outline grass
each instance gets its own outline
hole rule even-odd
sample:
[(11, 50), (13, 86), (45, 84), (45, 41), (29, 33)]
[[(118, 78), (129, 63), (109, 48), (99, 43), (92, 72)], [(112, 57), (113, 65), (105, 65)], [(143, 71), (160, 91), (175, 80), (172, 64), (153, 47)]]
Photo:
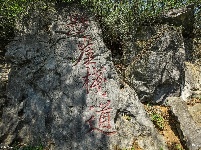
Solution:
[(180, 146), (182, 145), (176, 144), (175, 147), (176, 150), (182, 150), (184, 149)]
[(125, 114), (123, 114), (123, 118), (126, 120), (131, 121), (131, 117)]
[(165, 120), (161, 113), (153, 109), (152, 105), (148, 103), (146, 106), (147, 110), (151, 120), (154, 124), (156, 127), (157, 128), (160, 130), (164, 130), (165, 124)]
[(155, 113), (151, 113), (151, 117), (150, 115), (151, 119), (156, 126), (161, 130), (163, 130), (165, 125), (165, 122), (163, 117), (159, 114), (154, 112)]

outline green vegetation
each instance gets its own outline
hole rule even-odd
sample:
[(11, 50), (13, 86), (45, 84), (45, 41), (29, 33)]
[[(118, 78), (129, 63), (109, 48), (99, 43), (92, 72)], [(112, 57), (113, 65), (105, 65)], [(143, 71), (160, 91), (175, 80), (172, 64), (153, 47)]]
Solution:
[(124, 114), (123, 117), (125, 120), (130, 121), (131, 121), (131, 117), (128, 115)]
[(38, 0), (4, 0), (0, 0), (0, 9), (1, 7), (0, 16), (0, 37), (1, 41), (3, 39), (9, 38), (12, 36), (15, 29), (16, 22), (22, 19), (22, 14), (24, 15), (28, 14), (29, 9), (33, 9), (36, 4), (39, 3), (40, 3), (40, 5), (43, 9), (47, 8), (48, 4), (45, 0), (42, 1)]
[(175, 150), (182, 150), (184, 149), (180, 146), (182, 145), (177, 144), (175, 146)]
[[(113, 34), (113, 38), (120, 36), (127, 35), (127, 33), (131, 31), (129, 30), (135, 26), (139, 25), (143, 22), (148, 20), (151, 22), (158, 16), (162, 14), (163, 12), (168, 10), (172, 8), (179, 8), (187, 5), (193, 3), (195, 3), (196, 13), (200, 12), (200, 4), (199, 0), (162, 0), (164, 1), (158, 0), (102, 0), (62, 0), (69, 3), (75, 2), (80, 3), (88, 8), (98, 16), (99, 16), (103, 19), (101, 21), (110, 29)], [(11, 0), (0, 0), (1, 4), (1, 10), (0, 17), (1, 21), (0, 28), (5, 30), (8, 26), (13, 27), (16, 19), (19, 19), (20, 13), (27, 13), (29, 8), (34, 4), (40, 2), (44, 8), (48, 7), (48, 3), (56, 3), (58, 0), (49, 0), (51, 1), (43, 0), (19, 0), (15, 1)]]
[(153, 114), (152, 112), (150, 116), (151, 118), (151, 119), (153, 122), (157, 127), (158, 128), (161, 130), (163, 130), (165, 125), (165, 120), (160, 114), (153, 112)]
[(163, 0), (165, 1), (157, 0), (152, 0), (148, 1), (144, 0), (116, 0), (115, 2), (111, 0), (82, 0), (83, 5), (91, 6), (93, 12), (94, 10), (95, 14), (97, 14), (102, 17), (104, 23), (112, 28), (111, 30), (115, 33), (116, 31), (116, 34), (120, 33), (124, 33), (134, 26), (140, 25), (145, 21), (153, 22), (157, 17), (166, 11), (173, 8), (179, 8), (188, 5), (192, 3), (195, 3), (196, 7), (200, 3), (196, 0), (179, 0), (181, 1), (173, 0)]
[(157, 110), (154, 109), (153, 105), (148, 103), (146, 106), (146, 110), (147, 110), (151, 120), (154, 124), (156, 127), (157, 128), (160, 130), (164, 130), (165, 125), (165, 121), (164, 117), (163, 117), (161, 112)]

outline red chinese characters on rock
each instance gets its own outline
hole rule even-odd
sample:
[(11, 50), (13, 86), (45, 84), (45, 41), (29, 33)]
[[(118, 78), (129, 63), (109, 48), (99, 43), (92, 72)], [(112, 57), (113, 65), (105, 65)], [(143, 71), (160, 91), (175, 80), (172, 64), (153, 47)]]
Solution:
[[(84, 80), (84, 85), (83, 85), (86, 89), (87, 94), (89, 94), (90, 90), (95, 89), (96, 89), (96, 93), (98, 93), (105, 97), (107, 96), (106, 92), (102, 92), (102, 85), (105, 81), (106, 83), (106, 78), (103, 77), (103, 71), (107, 70), (104, 67), (100, 69), (97, 69), (95, 65), (96, 65), (96, 62), (94, 60), (94, 54), (92, 46), (93, 46), (90, 35), (85, 35), (81, 38), (85, 40), (81, 41), (79, 41), (78, 46), (80, 53), (80, 54), (74, 66), (81, 62), (82, 59), (84, 61), (83, 64), (84, 65), (85, 65), (87, 72), (86, 76), (82, 77)], [(68, 26), (70, 30), (69, 34), (72, 34), (73, 32), (77, 34), (83, 33), (86, 30), (83, 30), (82, 26), (87, 26), (89, 21), (82, 16), (80, 16), (76, 14), (77, 15), (71, 15), (70, 18), (70, 23), (67, 24), (67, 28)], [(82, 28), (82, 32), (80, 32), (81, 30), (76, 27), (80, 26), (80, 28)], [(79, 32), (77, 32), (78, 29)], [(90, 79), (91, 77), (91, 81)]]
[(109, 100), (108, 99), (106, 103), (100, 103), (100, 105), (96, 107), (91, 105), (90, 110), (92, 110), (96, 109), (96, 111), (95, 111), (98, 117), (98, 127), (95, 127), (94, 123), (93, 125), (93, 121), (95, 121), (95, 119), (96, 119), (94, 115), (88, 120), (85, 122), (89, 122), (88, 123), (90, 127), (90, 130), (87, 132), (91, 132), (95, 130), (96, 130), (106, 135), (111, 135), (116, 133), (116, 131), (108, 131), (111, 130), (110, 117), (110, 115), (112, 108), (109, 107), (111, 101)]
[[(102, 92), (102, 83), (106, 81), (106, 79), (103, 75), (103, 71), (106, 69), (103, 67), (100, 69), (95, 68), (97, 67), (93, 67), (93, 71), (94, 72), (90, 73), (90, 69), (89, 66), (86, 66), (87, 72), (86, 76), (82, 77), (84, 80), (84, 85), (83, 85), (86, 89), (88, 95), (90, 89), (96, 89), (96, 93), (98, 93), (104, 97), (107, 97), (107, 93), (106, 92)], [(91, 82), (90, 83), (89, 77), (92, 76)]]
[(102, 83), (106, 82), (106, 79), (103, 75), (103, 71), (107, 70), (103, 67), (99, 69), (98, 69), (94, 67), (93, 68), (93, 74), (91, 74), (95, 77), (91, 80), (93, 80), (90, 86), (90, 88), (96, 88), (97, 92), (98, 93), (105, 97), (107, 97), (107, 93), (106, 92), (102, 92)]
[(94, 55), (93, 48), (91, 46), (94, 44), (90, 41), (92, 40), (90, 39), (85, 38), (89, 36), (84, 36), (84, 40), (85, 41), (81, 42), (79, 40), (78, 47), (80, 51), (81, 52), (75, 65), (77, 65), (83, 58), (85, 55), (84, 61), (85, 59), (84, 65), (95, 64), (97, 63), (92, 61), (94, 59)]
[[(91, 38), (87, 38), (89, 39), (85, 38), (90, 36), (84, 36), (84, 40), (83, 43), (81, 42), (78, 43), (78, 47), (80, 51), (80, 54), (77, 61), (74, 65), (77, 65), (81, 60), (85, 61), (83, 63), (83, 65), (85, 65), (87, 72), (86, 76), (82, 77), (84, 80), (84, 85), (83, 85), (86, 89), (87, 94), (89, 94), (89, 91), (93, 89), (96, 89), (96, 93), (98, 93), (103, 96), (106, 97), (107, 95), (106, 91), (102, 92), (102, 85), (105, 81), (106, 83), (106, 78), (104, 76), (104, 71), (106, 71), (106, 68), (103, 67), (99, 69), (96, 68), (96, 63), (94, 60), (95, 57), (94, 56), (93, 48), (91, 46), (94, 44), (91, 42)], [(92, 78), (91, 80), (88, 78)]]
[[(93, 46), (92, 40), (90, 35), (83, 35), (82, 38), (83, 40), (78, 42), (78, 48), (80, 52), (80, 53), (77, 60), (74, 65), (75, 66), (82, 62), (82, 63), (86, 68), (86, 75), (81, 78), (84, 80), (83, 88), (84, 86), (86, 90), (86, 93), (89, 94), (93, 89), (95, 93), (96, 93), (100, 94), (103, 98), (107, 98), (107, 94), (106, 91), (103, 91), (102, 87), (105, 82), (106, 82), (106, 78), (104, 76), (104, 71), (106, 71), (106, 68), (104, 67), (97, 68), (95, 59), (94, 55)], [(95, 106), (91, 106), (89, 110), (93, 110), (96, 109), (96, 118), (93, 114), (86, 122), (89, 124), (90, 128), (89, 132), (96, 130), (106, 135), (111, 135), (116, 133), (116, 131), (110, 131), (112, 127), (111, 126), (111, 112), (112, 108), (110, 108), (110, 103), (112, 102), (108, 99), (106, 103), (100, 103), (95, 109)], [(70, 30), (67, 35), (80, 35), (84, 33), (88, 25), (89, 21), (82, 16), (76, 15), (71, 15), (70, 17), (70, 21), (71, 22), (66, 25)], [(94, 121), (95, 122), (97, 121), (96, 125), (94, 125)]]
[(83, 33), (85, 31), (89, 24), (89, 23), (88, 19), (87, 21), (85, 17), (77, 14), (71, 14), (73, 15), (69, 16), (69, 21), (71, 21), (67, 23), (66, 26), (69, 30), (70, 29), (68, 33), (66, 34), (69, 35), (75, 35)]

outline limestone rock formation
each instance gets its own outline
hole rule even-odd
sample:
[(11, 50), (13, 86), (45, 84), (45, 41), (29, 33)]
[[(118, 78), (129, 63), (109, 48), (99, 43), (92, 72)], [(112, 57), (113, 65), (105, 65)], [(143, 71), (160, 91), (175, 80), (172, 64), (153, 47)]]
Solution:
[(185, 74), (185, 66), (184, 61), (193, 61), (193, 32), (194, 20), (193, 5), (190, 5), (183, 8), (170, 10), (152, 21), (149, 21), (153, 23), (148, 25), (146, 22), (138, 28), (136, 33), (132, 40), (130, 40), (123, 50), (123, 56), (124, 64), (126, 68), (123, 74), (126, 81), (130, 86), (134, 88), (142, 102), (147, 101), (157, 103), (164, 103), (166, 98), (169, 96), (177, 96), (188, 97), (189, 92), (185, 93), (187, 86)]
[[(161, 25), (150, 27), (142, 27), (140, 33), (143, 33), (138, 38), (136, 42), (136, 50), (139, 49), (137, 54), (134, 55), (131, 62), (127, 68), (125, 72), (125, 77), (127, 81), (136, 91), (141, 101), (151, 101), (159, 103), (160, 102), (164, 102), (167, 97), (172, 95), (176, 96), (180, 96), (181, 92), (180, 90), (183, 78), (183, 65), (185, 58), (185, 51), (181, 28), (171, 26), (167, 25)], [(143, 45), (143, 40), (145, 47), (144, 49), (137, 48)]]
[[(19, 24), (22, 30), (15, 38), (7, 47), (6, 57), (11, 63), (11, 71), (9, 75), (9, 81), (7, 89), (7, 101), (2, 113), (0, 124), (0, 143), (7, 145), (11, 145), (17, 142), (34, 144), (43, 143), (55, 150), (77, 149), (82, 150), (114, 149), (115, 147), (126, 148), (132, 148), (133, 142), (137, 142), (142, 149), (157, 150), (161, 148), (167, 149), (163, 139), (158, 134), (149, 118), (145, 112), (143, 106), (140, 102), (134, 90), (127, 85), (121, 83), (115, 70), (111, 58), (111, 53), (105, 46), (101, 37), (101, 32), (91, 16), (81, 11), (78, 6), (71, 6), (60, 9), (60, 13), (55, 12), (50, 15), (48, 21), (50, 24), (45, 25), (37, 12), (34, 12), (26, 25)], [(161, 82), (165, 82), (170, 79), (168, 75), (175, 77), (174, 80), (179, 80), (175, 74), (178, 74), (179, 67), (178, 62), (173, 62), (177, 67), (163, 63), (160, 68), (163, 70), (167, 69), (166, 73)], [(153, 58), (158, 62), (175, 57), (180, 61), (179, 52), (177, 48), (168, 53), (168, 55), (162, 59), (157, 58), (157, 53), (152, 53)], [(178, 36), (173, 31), (173, 34), (165, 33), (164, 38), (168, 38), (164, 43), (164, 49), (168, 46), (166, 43), (171, 43), (169, 36)], [(178, 40), (179, 44), (173, 43), (178, 47), (182, 44)], [(158, 79), (163, 76), (157, 76)], [(172, 71), (169, 75), (168, 71)]]

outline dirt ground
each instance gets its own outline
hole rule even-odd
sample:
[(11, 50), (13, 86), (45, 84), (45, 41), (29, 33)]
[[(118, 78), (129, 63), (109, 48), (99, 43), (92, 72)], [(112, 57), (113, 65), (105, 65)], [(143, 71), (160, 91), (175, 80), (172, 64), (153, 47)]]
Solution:
[[(157, 105), (144, 104), (145, 109), (149, 115), (152, 121), (159, 132), (165, 139), (169, 150), (185, 150), (185, 149), (182, 145), (182, 143), (179, 138), (179, 134), (177, 130), (175, 125), (176, 123), (174, 116), (172, 115), (169, 107)], [(188, 109), (194, 120), (197, 124), (199, 126), (201, 126), (201, 98), (193, 98), (187, 101)]]
[[(149, 115), (154, 124), (158, 131), (164, 138), (166, 142), (169, 149), (170, 150), (184, 150), (184, 149), (180, 140), (178, 136), (179, 135), (175, 126), (175, 120), (173, 116), (172, 116), (170, 112), (170, 108), (168, 107), (156, 105), (150, 105), (146, 104), (144, 105), (145, 109)], [(157, 118), (153, 116), (158, 116)]]
[[(167, 144), (169, 150), (185, 150), (182, 145), (178, 136), (179, 135), (175, 126), (175, 120), (174, 116), (171, 115), (170, 108), (168, 107), (157, 105), (144, 104), (144, 107), (147, 112), (159, 133), (163, 136)], [(133, 141), (133, 148), (128, 148), (124, 150), (142, 150), (136, 141)], [(121, 148), (115, 147), (114, 150), (122, 150)]]

